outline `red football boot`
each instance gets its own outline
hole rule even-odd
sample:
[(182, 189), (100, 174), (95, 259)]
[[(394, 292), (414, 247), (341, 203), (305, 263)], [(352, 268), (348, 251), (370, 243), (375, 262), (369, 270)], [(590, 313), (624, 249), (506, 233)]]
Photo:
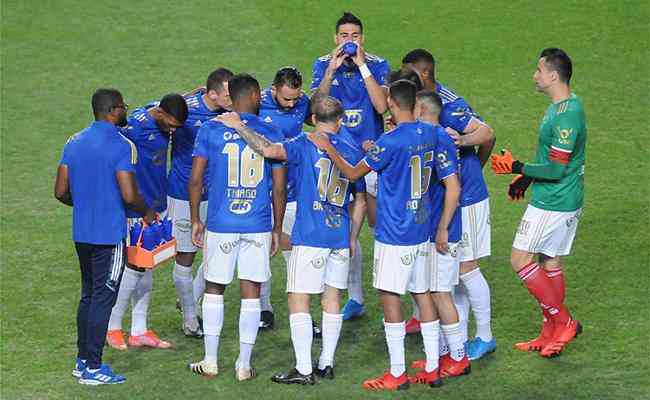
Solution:
[(440, 359), (440, 376), (444, 378), (465, 375), (471, 373), (471, 365), (468, 356), (466, 355), (459, 361), (455, 360), (448, 355)]
[(405, 331), (407, 335), (413, 334), (420, 333), (421, 330), (420, 323), (415, 317), (413, 317), (405, 323)]
[(410, 383), (408, 377), (406, 373), (404, 373), (398, 377), (394, 377), (390, 372), (386, 372), (383, 376), (373, 379), (369, 379), (363, 382), (363, 388), (367, 390), (404, 390), (409, 388)]
[(559, 355), (566, 345), (576, 337), (582, 333), (582, 327), (579, 321), (571, 319), (566, 325), (556, 325), (553, 336), (545, 346), (540, 350), (540, 355), (544, 357), (551, 357)]
[(529, 341), (516, 343), (515, 348), (521, 351), (528, 352), (536, 351), (538, 352), (542, 350), (542, 348), (548, 344), (552, 338), (554, 330), (554, 324), (544, 316), (544, 318), (540, 335), (536, 338)]
[(410, 368), (413, 369), (420, 370), (424, 370), (426, 365), (426, 360), (424, 359), (420, 359), (422, 360), (416, 360), (411, 363)]
[(410, 383), (414, 384), (418, 383), (422, 384), (426, 384), (432, 387), (439, 387), (443, 384), (439, 374), (439, 368), (427, 373), (424, 369), (415, 374), (414, 376), (409, 377)]

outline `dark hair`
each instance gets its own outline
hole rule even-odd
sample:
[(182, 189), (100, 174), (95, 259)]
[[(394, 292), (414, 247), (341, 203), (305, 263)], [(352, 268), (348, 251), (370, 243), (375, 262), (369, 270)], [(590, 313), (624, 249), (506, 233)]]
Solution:
[(273, 86), (280, 87), (284, 85), (292, 89), (299, 89), (302, 85), (302, 77), (298, 69), (292, 66), (287, 66), (279, 69), (276, 73), (275, 77), (273, 81)]
[(91, 103), (94, 115), (96, 120), (103, 118), (106, 115), (116, 106), (123, 102), (123, 97), (119, 90), (110, 88), (100, 88), (95, 91), (92, 97)]
[(569, 84), (572, 74), (572, 63), (570, 57), (562, 50), (558, 48), (546, 48), (541, 52), (540, 57), (545, 59), (545, 64), (552, 70), (557, 72), (562, 82)]
[(337, 99), (331, 96), (322, 94), (320, 95), (315, 95), (311, 100), (311, 111), (318, 122), (327, 123), (334, 123), (342, 118), (344, 111), (341, 102)]
[(187, 104), (185, 100), (180, 94), (172, 93), (173, 94), (168, 94), (163, 97), (160, 102), (159, 107), (164, 111), (175, 118), (179, 122), (182, 124), (185, 122), (188, 116), (188, 109)]
[(416, 93), (416, 99), (426, 105), (430, 112), (434, 113), (438, 115), (442, 109), (442, 101), (439, 95), (433, 90), (427, 90), (421, 90)]
[(397, 81), (390, 84), (389, 89), (389, 95), (392, 100), (397, 104), (400, 109), (405, 110), (412, 110), (414, 109), (416, 94), (416, 85), (412, 82), (408, 80), (402, 79)]
[(360, 19), (353, 14), (349, 12), (344, 12), (343, 14), (338, 20), (336, 24), (336, 30), (337, 34), (340, 26), (346, 24), (353, 24), (359, 26), (360, 28), (361, 33), (363, 33), (363, 25)]
[(393, 71), (389, 74), (388, 80), (389, 84), (397, 81), (402, 79), (410, 81), (414, 83), (416, 87), (416, 91), (419, 91), (423, 89), (423, 85), (421, 81), (420, 76), (411, 68), (405, 67), (399, 70)]
[(230, 96), (233, 102), (234, 102), (246, 96), (250, 96), (254, 91), (258, 91), (259, 93), (260, 87), (258, 82), (255, 78), (248, 74), (242, 73), (233, 76), (228, 82), (228, 87)]
[(402, 62), (404, 64), (411, 64), (421, 62), (426, 62), (430, 64), (435, 67), (435, 60), (432, 54), (428, 52), (428, 51), (424, 49), (419, 48), (410, 51), (403, 57)]
[(234, 76), (233, 72), (225, 68), (218, 68), (209, 74), (206, 84), (206, 90), (209, 91), (213, 90), (214, 91), (219, 92), (223, 90), (223, 83), (226, 82)]

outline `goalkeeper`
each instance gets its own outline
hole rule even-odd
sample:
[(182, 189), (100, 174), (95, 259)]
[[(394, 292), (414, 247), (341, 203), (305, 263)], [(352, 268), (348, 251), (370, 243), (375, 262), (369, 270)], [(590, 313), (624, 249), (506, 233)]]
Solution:
[(572, 64), (568, 55), (560, 49), (550, 48), (542, 51), (533, 77), (538, 91), (545, 93), (553, 101), (547, 109), (540, 126), (536, 162), (524, 163), (514, 159), (509, 151), (502, 151), (501, 155), (492, 155), (492, 169), (497, 174), (518, 174), (509, 186), (508, 195), (512, 201), (522, 199), (528, 186), (532, 183), (532, 198), (517, 230), (511, 254), (511, 264), (523, 283), (540, 304), (543, 317), (541, 334), (533, 340), (515, 344), (516, 348), (523, 351), (537, 351), (544, 357), (557, 356), (570, 341), (580, 333), (582, 328), (579, 322), (572, 317), (564, 303), (565, 295), (565, 286), (562, 257), (570, 253), (583, 205), (586, 134), (585, 117), (581, 100), (571, 92), (569, 84), (572, 72)]

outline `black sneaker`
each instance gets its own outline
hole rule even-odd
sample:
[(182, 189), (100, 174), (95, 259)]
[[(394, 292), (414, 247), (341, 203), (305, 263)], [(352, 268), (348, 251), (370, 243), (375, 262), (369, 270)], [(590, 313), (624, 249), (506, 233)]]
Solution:
[(272, 330), (274, 327), (274, 316), (273, 312), (269, 311), (262, 311), (260, 317), (259, 329), (262, 330)]
[(317, 365), (314, 369), (314, 371), (319, 378), (333, 380), (334, 378), (334, 368), (331, 366), (327, 366), (323, 369), (319, 369)]
[(271, 380), (276, 383), (290, 384), (313, 385), (316, 383), (315, 377), (313, 372), (307, 375), (303, 375), (294, 368), (290, 371), (286, 373), (280, 373), (273, 376)]
[(322, 337), (322, 333), (321, 329), (317, 326), (315, 322), (313, 321), (312, 325), (313, 337), (316, 338), (320, 338)]

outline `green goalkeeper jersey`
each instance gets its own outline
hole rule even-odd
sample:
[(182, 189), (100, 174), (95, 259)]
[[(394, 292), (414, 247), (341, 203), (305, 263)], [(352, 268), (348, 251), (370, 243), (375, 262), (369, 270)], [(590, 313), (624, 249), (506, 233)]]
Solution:
[(584, 168), (587, 131), (584, 112), (581, 100), (573, 92), (568, 99), (550, 105), (547, 109), (539, 129), (539, 139), (535, 164), (525, 164), (523, 172), (547, 165), (554, 167), (559, 167), (562, 172), (558, 179), (545, 179), (537, 175), (533, 181), (531, 205), (541, 209), (555, 211), (573, 211), (582, 207), (584, 198)]

